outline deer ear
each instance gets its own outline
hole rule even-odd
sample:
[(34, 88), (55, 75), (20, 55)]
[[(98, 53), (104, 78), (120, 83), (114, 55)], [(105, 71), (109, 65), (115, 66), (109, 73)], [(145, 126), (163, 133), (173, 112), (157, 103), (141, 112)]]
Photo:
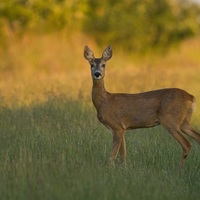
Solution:
[(102, 55), (103, 62), (104, 60), (105, 62), (109, 60), (112, 56), (112, 48), (110, 44), (108, 47), (107, 45), (107, 47), (104, 51)]
[(84, 55), (85, 59), (89, 61), (89, 63), (95, 59), (93, 52), (90, 50), (88, 46), (85, 46), (84, 51)]

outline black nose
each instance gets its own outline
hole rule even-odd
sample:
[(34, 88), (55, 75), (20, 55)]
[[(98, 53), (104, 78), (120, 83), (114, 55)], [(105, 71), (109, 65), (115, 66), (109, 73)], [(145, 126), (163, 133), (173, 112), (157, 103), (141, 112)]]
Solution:
[(99, 78), (98, 77), (102, 74), (100, 72), (96, 72), (94, 73), (95, 77)]

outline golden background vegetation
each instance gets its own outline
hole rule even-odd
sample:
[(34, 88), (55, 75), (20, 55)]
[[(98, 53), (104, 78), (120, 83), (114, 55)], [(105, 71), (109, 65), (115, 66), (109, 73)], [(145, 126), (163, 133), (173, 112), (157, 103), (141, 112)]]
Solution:
[[(66, 22), (65, 28), (58, 28), (53, 31), (48, 29), (49, 25), (47, 22), (48, 27), (45, 27), (47, 31), (43, 33), (39, 33), (32, 30), (33, 29), (36, 17), (32, 21), (32, 27), (28, 22), (25, 30), (21, 31), (16, 21), (10, 19), (9, 24), (12, 28), (6, 25), (4, 20), (3, 27), (4, 37), (1, 38), (0, 57), (0, 101), (3, 106), (18, 106), (29, 105), (34, 103), (43, 102), (52, 97), (62, 97), (72, 99), (81, 99), (86, 102), (90, 102), (90, 98), (92, 82), (90, 75), (90, 68), (83, 56), (83, 49), (86, 44), (93, 50), (96, 57), (100, 57), (102, 52), (106, 46), (109, 36), (102, 43), (104, 35), (100, 35), (102, 39), (100, 44), (98, 40), (99, 35), (97, 33), (90, 34), (81, 30), (80, 25), (82, 21), (84, 13), (88, 13), (87, 18), (94, 15), (89, 12), (89, 3), (76, 1), (71, 1), (66, 5), (69, 11), (66, 15), (67, 19), (72, 19)], [(105, 82), (107, 90), (111, 92), (118, 92), (135, 93), (162, 88), (177, 87), (184, 89), (195, 96), (197, 101), (197, 110), (194, 119), (197, 120), (200, 113), (200, 58), (199, 54), (200, 50), (200, 42), (199, 33), (193, 36), (183, 40), (180, 44), (159, 53), (152, 50), (150, 53), (143, 52), (138, 54), (137, 51), (125, 48), (117, 42), (110, 43), (113, 47), (113, 58), (109, 61), (107, 65)], [(59, 8), (61, 14), (61, 8), (57, 2), (53, 0), (52, 12)], [(98, 5), (93, 6), (98, 12), (97, 17), (101, 18), (103, 14), (98, 9)], [(41, 9), (47, 4), (41, 4), (36, 0), (36, 9), (39, 4)], [(20, 11), (25, 11), (21, 8), (26, 8), (26, 4), (21, 3)], [(51, 25), (56, 23), (50, 18)], [(117, 0), (116, 8), (121, 4)], [(40, 26), (45, 24), (44, 18)], [(2, 42), (6, 37), (6, 45)], [(192, 21), (190, 16), (188, 25)], [(8, 10), (5, 4), (1, 4)], [(72, 22), (75, 19), (74, 28)], [(60, 6), (63, 6), (65, 1), (59, 1), (64, 3)], [(71, 8), (76, 8), (74, 12)], [(98, 36), (96, 41), (95, 34)], [(153, 2), (153, 0), (145, 3)], [(81, 5), (75, 7), (74, 5)], [(96, 2), (101, 4), (100, 1)]]

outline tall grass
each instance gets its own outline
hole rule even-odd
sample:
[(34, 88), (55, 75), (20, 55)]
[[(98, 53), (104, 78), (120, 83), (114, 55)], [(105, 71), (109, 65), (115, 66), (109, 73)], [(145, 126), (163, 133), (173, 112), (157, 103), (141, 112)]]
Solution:
[[(49, 199), (123, 199), (199, 199), (200, 193), (200, 149), (199, 145), (193, 142), (193, 147), (186, 163), (185, 169), (181, 172), (177, 170), (178, 162), (182, 153), (181, 148), (167, 132), (160, 127), (149, 129), (143, 129), (126, 132), (128, 158), (127, 156), (127, 165), (125, 169), (118, 160), (114, 169), (110, 169), (107, 163), (111, 149), (112, 137), (106, 129), (97, 121), (96, 114), (91, 104), (90, 96), (91, 86), (90, 70), (88, 64), (83, 57), (83, 48), (86, 43), (93, 49), (97, 57), (101, 56), (102, 51), (87, 36), (77, 34), (57, 33), (43, 36), (24, 35), (20, 40), (10, 35), (7, 49), (0, 48), (0, 193), (0, 199), (4, 200), (15, 199)], [(111, 92), (138, 92), (167, 87), (180, 87), (195, 95), (197, 102), (197, 109), (192, 120), (197, 129), (200, 130), (199, 122), (200, 108), (200, 82), (199, 75), (200, 71), (199, 42), (198, 38), (183, 44), (180, 48), (166, 55), (137, 57), (123, 52), (119, 49), (114, 49), (113, 59), (107, 64), (106, 79), (106, 88)]]
[(51, 98), (45, 103), (36, 104), (28, 107), (14, 108), (9, 108), (5, 107), (0, 109), (0, 125), (1, 129), (0, 140), (0, 195), (2, 200), (17, 199), (23, 200), (28, 199), (53, 199), (128, 199), (198, 199), (200, 194), (200, 184), (199, 180), (200, 174), (200, 146), (193, 142), (193, 147), (186, 163), (185, 168), (182, 172), (177, 170), (178, 162), (181, 156), (182, 152), (181, 148), (163, 128), (144, 129), (126, 132), (127, 148), (128, 155), (127, 160), (127, 166), (125, 169), (118, 160), (114, 169), (109, 168), (107, 161), (111, 150), (112, 136), (96, 119), (96, 114), (91, 107), (79, 101), (73, 101), (60, 98)]

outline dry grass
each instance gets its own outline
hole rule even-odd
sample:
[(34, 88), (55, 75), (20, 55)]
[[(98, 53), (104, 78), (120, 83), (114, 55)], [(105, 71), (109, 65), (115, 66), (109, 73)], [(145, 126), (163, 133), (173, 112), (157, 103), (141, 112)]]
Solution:
[[(90, 101), (91, 82), (89, 64), (83, 59), (83, 48), (85, 44), (89, 45), (97, 57), (100, 56), (103, 49), (99, 49), (94, 42), (90, 40), (87, 36), (77, 33), (70, 34), (68, 33), (57, 33), (42, 36), (38, 36), (27, 34), (20, 39), (10, 34), (8, 42), (8, 46), (6, 50), (1, 47), (0, 54), (0, 94), (3, 104), (10, 105), (16, 104), (21, 105), (28, 105), (34, 102), (41, 101), (45, 101), (49, 95), (59, 96), (61, 95), (72, 99), (83, 98)], [(132, 54), (126, 55), (120, 49), (114, 48), (114, 53), (113, 57), (107, 66), (106, 85), (107, 89), (112, 92), (139, 92), (161, 88), (170, 87), (180, 87), (195, 95), (197, 99), (197, 103), (200, 108), (200, 58), (198, 54), (200, 52), (199, 37), (184, 43), (166, 55), (137, 57)], [(197, 111), (196, 118), (200, 111)]]

